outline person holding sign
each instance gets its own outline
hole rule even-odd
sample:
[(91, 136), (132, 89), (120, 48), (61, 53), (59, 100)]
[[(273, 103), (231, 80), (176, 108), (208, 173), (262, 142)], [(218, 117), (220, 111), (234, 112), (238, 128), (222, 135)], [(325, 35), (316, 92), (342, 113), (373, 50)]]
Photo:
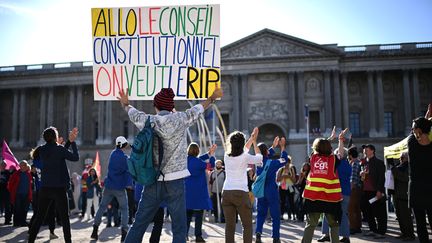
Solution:
[(223, 96), (223, 91), (217, 86), (212, 95), (204, 101), (183, 112), (176, 112), (174, 109), (174, 91), (170, 88), (164, 88), (152, 99), (157, 115), (151, 115), (138, 110), (129, 104), (128, 91), (121, 90), (117, 98), (129, 116), (130, 120), (136, 125), (138, 129), (143, 129), (148, 117), (153, 125), (155, 133), (161, 138), (164, 151), (161, 166), (163, 175), (159, 177), (158, 181), (145, 187), (136, 214), (136, 218), (129, 231), (124, 242), (129, 243), (141, 242), (148, 226), (151, 222), (161, 203), (165, 201), (170, 212), (172, 220), (173, 242), (185, 242), (187, 228), (185, 190), (185, 180), (190, 174), (187, 168), (187, 135), (186, 137), (187, 128), (193, 125), (197, 121), (199, 117), (210, 105)]

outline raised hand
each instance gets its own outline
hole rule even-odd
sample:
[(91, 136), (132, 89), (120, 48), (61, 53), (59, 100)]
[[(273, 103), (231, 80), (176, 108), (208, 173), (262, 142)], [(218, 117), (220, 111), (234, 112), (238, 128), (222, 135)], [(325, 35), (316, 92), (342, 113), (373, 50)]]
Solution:
[(255, 127), (253, 130), (252, 135), (251, 133), (251, 137), (252, 137), (254, 141), (256, 141), (258, 136), (259, 131), (258, 127)]
[(280, 139), (277, 135), (274, 139), (272, 146), (274, 148), (275, 148), (279, 145), (279, 141)]
[(222, 97), (223, 95), (223, 90), (217, 85), (215, 89), (210, 97), (214, 100)]
[(345, 139), (345, 135), (349, 130), (350, 129), (346, 128), (339, 134), (339, 140), (344, 140)]
[(328, 139), (329, 140), (334, 140), (336, 137), (336, 126), (334, 126), (330, 136)]
[(122, 88), (119, 92), (119, 96), (117, 97), (116, 97), (120, 102), (123, 107), (125, 107), (129, 105), (128, 94), (128, 88), (127, 88), (125, 93), (123, 89)]
[(217, 146), (218, 145), (214, 144), (210, 147), (208, 154), (209, 152), (209, 155), (213, 156), (214, 155), (217, 148)]
[(69, 138), (68, 138), (70, 142), (74, 142), (78, 135), (78, 128), (76, 127), (72, 129), (69, 133)]

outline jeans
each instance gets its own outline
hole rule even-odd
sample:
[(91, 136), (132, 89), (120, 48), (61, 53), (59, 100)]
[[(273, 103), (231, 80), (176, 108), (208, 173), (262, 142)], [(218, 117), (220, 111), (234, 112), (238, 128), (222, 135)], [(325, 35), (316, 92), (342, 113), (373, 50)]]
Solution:
[[(348, 205), (350, 200), (350, 196), (343, 195), (343, 200), (341, 203), (342, 212), (342, 216), (341, 223), (339, 229), (339, 234), (340, 236), (349, 238), (350, 234), (350, 229), (348, 217)], [(322, 234), (324, 234), (328, 235), (329, 233), (329, 228), (328, 221), (326, 217), (324, 217), (324, 219), (322, 223)]]
[(71, 233), (69, 217), (69, 211), (67, 194), (67, 190), (64, 188), (52, 188), (42, 187), (39, 192), (39, 197), (38, 208), (36, 218), (29, 231), (29, 237), (28, 242), (30, 243), (34, 242), (38, 233), (43, 220), (46, 216), (49, 209), (52, 203), (56, 203), (55, 204), (56, 209), (59, 214), (62, 223), (64, 238), (66, 243), (71, 242)]
[[(307, 215), (305, 228), (303, 237), (301, 242), (304, 243), (311, 243), (314, 232), (315, 229), (318, 223), (321, 213), (317, 213), (313, 212), (315, 213), (308, 213)], [(325, 213), (325, 217), (327, 218), (330, 228), (330, 238), (332, 243), (339, 243), (339, 229), (338, 224), (334, 215)]]
[[(124, 190), (116, 190), (105, 188), (103, 191), (102, 201), (100, 204), (98, 209), (94, 220), (94, 225), (98, 227), (101, 223), (101, 218), (103, 214), (107, 209), (109, 204), (115, 196), (119, 204), (119, 208), (121, 213), (121, 222), (122, 226), (121, 227), (122, 229), (127, 231), (128, 229), (128, 204), (127, 200), (126, 191)], [(90, 205), (86, 205), (89, 206), (90, 208)]]
[(187, 213), (187, 234), (188, 234), (190, 226), (191, 221), (193, 216), (195, 216), (195, 236), (202, 236), (202, 226), (204, 210), (189, 210), (188, 208)]
[(125, 239), (125, 243), (132, 243), (141, 242), (149, 224), (151, 223), (162, 202), (166, 203), (172, 220), (173, 243), (184, 243), (186, 240), (187, 232), (187, 228), (185, 190), (185, 183), (183, 178), (178, 180), (166, 181), (158, 181), (151, 185), (145, 187), (141, 196), (134, 222), (131, 227)]

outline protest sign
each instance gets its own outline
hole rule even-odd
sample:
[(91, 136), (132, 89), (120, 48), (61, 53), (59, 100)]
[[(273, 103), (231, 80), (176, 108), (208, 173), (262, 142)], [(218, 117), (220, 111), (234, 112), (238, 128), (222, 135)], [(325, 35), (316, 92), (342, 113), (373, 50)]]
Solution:
[(115, 100), (120, 89), (128, 90), (130, 100), (152, 100), (160, 89), (169, 87), (173, 89), (178, 100), (204, 99), (211, 95), (216, 86), (220, 84), (221, 79), (220, 68), (220, 34), (219, 5), (188, 5), (184, 6), (164, 6), (121, 8), (92, 8), (93, 64), (93, 84), (95, 100)]

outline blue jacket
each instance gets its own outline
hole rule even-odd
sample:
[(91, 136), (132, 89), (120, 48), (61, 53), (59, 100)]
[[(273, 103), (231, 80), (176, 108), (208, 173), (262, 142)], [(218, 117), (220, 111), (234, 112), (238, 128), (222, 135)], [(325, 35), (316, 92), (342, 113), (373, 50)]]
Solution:
[[(280, 168), (286, 165), (286, 164), (288, 160), (288, 156), (286, 151), (282, 151), (281, 158), (285, 159), (285, 163), (280, 163), (280, 161), (278, 160), (273, 160), (269, 161), (271, 163), (267, 172), (265, 184), (265, 189), (264, 189), (266, 198), (268, 196), (272, 197), (274, 194), (279, 195), (278, 192), (278, 186), (276, 182), (276, 174), (279, 169)], [(262, 172), (265, 166), (268, 161), (268, 158), (272, 157), (276, 153), (275, 152), (271, 147), (269, 150), (269, 155), (267, 156), (263, 156), (263, 166), (261, 167), (257, 167), (257, 176), (259, 176)]]
[(132, 179), (128, 171), (127, 161), (127, 157), (121, 149), (114, 149), (110, 155), (107, 175), (104, 181), (104, 187), (108, 189), (117, 190), (124, 190), (128, 185), (132, 185)]
[(188, 169), (191, 175), (185, 179), (186, 203), (186, 209), (203, 209), (208, 210), (212, 209), (212, 204), (209, 196), (207, 183), (206, 170), (207, 164), (204, 160), (210, 159), (210, 163), (212, 168), (214, 167), (215, 163), (215, 158), (212, 156), (211, 158), (207, 153), (199, 157), (188, 156), (187, 160), (188, 164)]
[(350, 180), (352, 172), (352, 168), (347, 159), (342, 159), (340, 162), (339, 167), (338, 165), (337, 170), (339, 178), (342, 191), (342, 195), (346, 196), (350, 196), (351, 194), (351, 185)]
[[(56, 143), (47, 143), (37, 148), (34, 153), (34, 159), (38, 160), (42, 163), (41, 174), (41, 187), (47, 187), (62, 188), (69, 189), (71, 184), (68, 167), (67, 168), (66, 160), (73, 161), (79, 161), (79, 156), (77, 147), (75, 142), (70, 143), (68, 140), (65, 145), (66, 146), (59, 145)], [(70, 147), (72, 148), (72, 153), (67, 149)]]

